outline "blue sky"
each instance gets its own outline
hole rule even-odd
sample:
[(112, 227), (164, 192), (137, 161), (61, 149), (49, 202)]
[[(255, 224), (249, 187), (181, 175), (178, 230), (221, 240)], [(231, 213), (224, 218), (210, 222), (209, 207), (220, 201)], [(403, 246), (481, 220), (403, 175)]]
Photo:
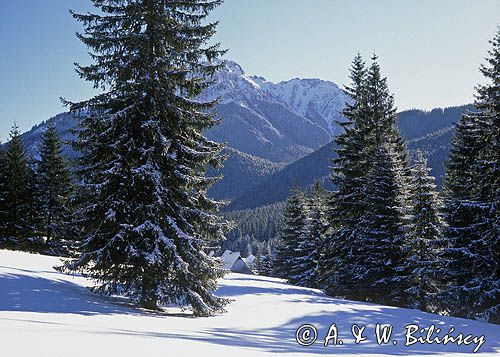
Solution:
[[(399, 109), (418, 108), (426, 109), (472, 102), (474, 86), (483, 80), (477, 69), (489, 48), (488, 40), (492, 38), (500, 21), (500, 0), (248, 0), (227, 0), (211, 17), (220, 21), (219, 31), (216, 37), (229, 52), (227, 57), (238, 61), (247, 73), (262, 75), (269, 80), (278, 81), (298, 77), (317, 77), (343, 84), (347, 82), (348, 66), (358, 50), (368, 58), (375, 50), (380, 57), (383, 73), (387, 75)], [(81, 11), (92, 9), (88, 0), (0, 0), (0, 139), (5, 140), (12, 122), (17, 121), (22, 131), (64, 110), (59, 100), (61, 96), (76, 101), (92, 96), (92, 87), (78, 78), (73, 69), (73, 62), (89, 63), (86, 50), (73, 35), (82, 28), (68, 13), (69, 8)]]

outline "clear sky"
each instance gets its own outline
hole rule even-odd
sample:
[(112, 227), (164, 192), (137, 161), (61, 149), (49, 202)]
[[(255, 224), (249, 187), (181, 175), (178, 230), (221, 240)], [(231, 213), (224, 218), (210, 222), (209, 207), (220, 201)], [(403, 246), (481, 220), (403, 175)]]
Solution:
[[(367, 58), (375, 51), (379, 56), (384, 74), (388, 76), (390, 88), (394, 92), (399, 109), (418, 108), (427, 109), (472, 102), (474, 86), (483, 80), (477, 69), (489, 49), (488, 40), (492, 38), (500, 21), (500, 0), (227, 0), (211, 16), (221, 22), (216, 37), (229, 52), (226, 57), (239, 62), (248, 74), (259, 74), (272, 81), (279, 81), (297, 77), (318, 77), (346, 85), (349, 64), (358, 50)], [(74, 101), (89, 97), (92, 93), (91, 86), (78, 78), (73, 69), (73, 62), (89, 63), (86, 50), (73, 35), (82, 28), (68, 13), (69, 7), (79, 11), (91, 9), (90, 0), (0, 0), (0, 139), (5, 140), (12, 122), (17, 121), (22, 131), (64, 110), (59, 100), (61, 96)]]

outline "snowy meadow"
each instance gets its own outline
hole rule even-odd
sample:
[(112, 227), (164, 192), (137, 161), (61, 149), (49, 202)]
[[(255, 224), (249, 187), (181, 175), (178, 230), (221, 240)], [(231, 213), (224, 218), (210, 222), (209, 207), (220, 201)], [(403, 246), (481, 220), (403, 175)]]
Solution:
[[(405, 324), (415, 324), (423, 328), (433, 325), (442, 330), (439, 336), (446, 334), (452, 326), (456, 330), (449, 335), (484, 336), (485, 340), (477, 352), (483, 356), (500, 354), (500, 326), (482, 322), (439, 316), (418, 311), (331, 298), (317, 290), (287, 285), (280, 279), (231, 273), (221, 280), (217, 295), (233, 299), (226, 313), (208, 318), (194, 318), (188, 313), (172, 308), (163, 313), (155, 313), (134, 308), (126, 302), (93, 294), (86, 288), (91, 282), (79, 276), (69, 276), (55, 271), (52, 267), (61, 263), (59, 258), (19, 252), (0, 251), (1, 266), (0, 271), (0, 333), (2, 337), (1, 356), (66, 356), (70, 350), (72, 356), (86, 356), (94, 354), (116, 356), (199, 356), (269, 356), (279, 354), (288, 356), (343, 355), (373, 356), (378, 355), (425, 356), (458, 356), (471, 353), (477, 344), (458, 344), (416, 343), (405, 347)], [(318, 331), (318, 340), (310, 346), (301, 346), (295, 338), (297, 329), (304, 324), (314, 325)], [(377, 323), (394, 326), (389, 343), (377, 345), (375, 329)], [(333, 338), (325, 348), (324, 341), (332, 324), (336, 325), (342, 344), (333, 345)], [(367, 339), (357, 344), (351, 330), (353, 325), (366, 326), (363, 334)], [(418, 335), (426, 336), (427, 331)]]

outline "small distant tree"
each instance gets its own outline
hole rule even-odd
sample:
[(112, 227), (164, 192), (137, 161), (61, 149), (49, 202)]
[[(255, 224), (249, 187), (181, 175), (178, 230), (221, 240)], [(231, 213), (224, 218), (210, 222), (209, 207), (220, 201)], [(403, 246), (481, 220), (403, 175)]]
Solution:
[(35, 195), (34, 174), (32, 167), (29, 162), (23, 145), (20, 138), (20, 133), (16, 124), (14, 125), (10, 133), (10, 141), (7, 146), (4, 156), (3, 191), (3, 205), (5, 209), (3, 227), (3, 236), (1, 240), (0, 246), (4, 248), (14, 248), (24, 250), (38, 250), (40, 243), (36, 236), (36, 213), (37, 203)]
[(442, 203), (434, 181), (434, 177), (429, 175), (430, 169), (427, 165), (427, 161), (423, 153), (419, 151), (414, 164), (411, 168), (412, 177), (410, 183), (409, 189), (412, 206), (407, 243), (409, 251), (405, 266), (409, 277), (407, 281), (408, 306), (425, 311), (436, 312), (436, 306), (435, 297), (438, 292), (439, 286), (437, 278), (439, 274), (438, 252), (443, 243), (443, 234), (444, 222), (441, 216)]
[(40, 160), (38, 164), (37, 180), (38, 192), (40, 203), (40, 233), (46, 237), (46, 242), (48, 246), (48, 250), (58, 254), (67, 254), (67, 242), (70, 229), (71, 212), (69, 208), (69, 197), (71, 190), (71, 184), (70, 173), (67, 161), (62, 152), (62, 143), (53, 124), (49, 124), (43, 136), (40, 151)]
[(291, 279), (296, 274), (295, 265), (295, 259), (297, 255), (300, 242), (304, 240), (305, 236), (305, 226), (307, 217), (305, 197), (303, 192), (296, 188), (292, 192), (291, 196), (287, 199), (284, 214), (284, 221), (283, 226), (278, 235), (278, 239), (275, 257), (273, 263), (273, 274), (278, 277), (286, 279)]
[(267, 242), (264, 247), (265, 247), (265, 251), (259, 250), (258, 254), (256, 257), (255, 267), (258, 274), (266, 276), (271, 276), (273, 272), (273, 257), (272, 250), (271, 246), (269, 242)]
[(296, 256), (293, 263), (295, 275), (289, 278), (291, 283), (302, 286), (318, 288), (318, 265), (327, 227), (326, 216), (326, 212), (324, 204), (325, 194), (319, 182), (316, 182), (312, 193), (307, 202), (307, 207), (308, 216), (304, 228), (305, 234), (301, 235), (302, 240), (300, 241), (296, 250)]
[(6, 235), (5, 230), (6, 230), (7, 210), (7, 193), (6, 170), (6, 156), (5, 152), (0, 145), (0, 246), (3, 246), (5, 244), (4, 239), (6, 239)]

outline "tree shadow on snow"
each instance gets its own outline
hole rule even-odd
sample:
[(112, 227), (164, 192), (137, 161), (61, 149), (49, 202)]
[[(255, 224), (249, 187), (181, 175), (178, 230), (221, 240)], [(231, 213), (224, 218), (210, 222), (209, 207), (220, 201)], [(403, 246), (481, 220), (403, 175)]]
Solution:
[(126, 314), (135, 313), (133, 310), (111, 303), (111, 299), (95, 294), (86, 288), (71, 282), (63, 280), (51, 279), (21, 274), (0, 274), (0, 311), (15, 311), (49, 313), (68, 313), (84, 315), (111, 314)]
[[(113, 329), (95, 332), (101, 334), (183, 340), (255, 350), (257, 356), (259, 352), (284, 353), (298, 353), (316, 355), (323, 355), (341, 353), (345, 354), (392, 355), (431, 355), (457, 353), (471, 353), (475, 345), (459, 346), (453, 344), (441, 345), (435, 344), (404, 346), (405, 325), (412, 323), (424, 328), (433, 324), (441, 329), (440, 337), (453, 326), (455, 330), (453, 336), (460, 333), (486, 336), (486, 341), (479, 351), (493, 353), (500, 349), (500, 326), (454, 318), (444, 318), (415, 310), (400, 309), (361, 302), (348, 301), (332, 298), (320, 293), (297, 287), (290, 287), (280, 284), (268, 288), (247, 286), (222, 285), (218, 291), (218, 296), (265, 295), (289, 295), (291, 299), (285, 300), (293, 310), (293, 303), (302, 303), (319, 304), (324, 309), (317, 313), (291, 319), (284, 324), (262, 329), (228, 328), (214, 328), (196, 329), (190, 333), (180, 333), (123, 329)], [(300, 346), (295, 339), (295, 332), (302, 324), (312, 324), (318, 329), (318, 341), (309, 347)], [(393, 324), (393, 335), (388, 345), (378, 345), (375, 338), (375, 323)], [(345, 342), (341, 345), (324, 347), (323, 343), (330, 325), (336, 323), (340, 338)], [(367, 340), (359, 344), (355, 344), (350, 333), (352, 324), (367, 325), (365, 332)], [(241, 325), (245, 326), (245, 321), (241, 321)], [(397, 341), (396, 345), (391, 343)]]
[[(224, 297), (229, 297), (247, 295), (307, 295), (315, 298), (321, 296), (325, 296), (325, 294), (319, 290), (315, 291), (308, 288), (290, 285), (280, 281), (274, 281), (269, 284), (270, 282), (261, 278), (254, 278), (249, 275), (236, 277), (230, 276), (220, 282), (217, 290), (216, 295)], [(237, 285), (227, 284), (232, 281), (241, 281), (245, 283), (242, 285)], [(262, 284), (262, 286), (248, 285), (249, 280), (251, 282), (257, 282)]]
[[(194, 329), (192, 333), (176, 333), (119, 329), (104, 330), (95, 333), (174, 339), (202, 342), (224, 346), (235, 346), (260, 352), (318, 354), (334, 354), (339, 353), (381, 355), (423, 355), (446, 354), (455, 352), (471, 353), (475, 345), (422, 345), (404, 346), (405, 324), (415, 323), (422, 327), (427, 327), (433, 324), (441, 328), (443, 336), (453, 325), (455, 329), (454, 336), (460, 333), (486, 336), (486, 343), (481, 347), (480, 352), (497, 352), (500, 348), (500, 326), (455, 318), (444, 318), (415, 310), (408, 310), (331, 298), (319, 292), (274, 282), (269, 287), (228, 285), (223, 282), (217, 292), (219, 296), (232, 297), (246, 295), (258, 295), (270, 297), (278, 294), (281, 300), (289, 304), (293, 313), (294, 303), (316, 304), (321, 310), (313, 314), (292, 318), (283, 324), (261, 329), (244, 328), (204, 328)], [(12, 273), (0, 274), (0, 311), (16, 311), (50, 313), (69, 313), (87, 316), (108, 314), (152, 315), (149, 313), (119, 305), (110, 300), (91, 292), (86, 288), (68, 281), (31, 276), (16, 272)], [(313, 324), (318, 332), (318, 341), (309, 347), (300, 346), (295, 339), (295, 331), (303, 324)], [(380, 346), (375, 342), (375, 323), (393, 324), (394, 333), (389, 344)], [(323, 342), (328, 332), (329, 326), (336, 323), (340, 338), (345, 342), (341, 345), (324, 347)], [(353, 342), (351, 331), (352, 324), (367, 325), (365, 332), (367, 340), (357, 345)], [(221, 318), (230, 318), (230, 312)], [(245, 321), (240, 321), (240, 326), (245, 326)], [(255, 321), (251, 321), (247, 325), (255, 325)], [(396, 340), (397, 344), (393, 345), (391, 340)], [(161, 313), (157, 316), (169, 316)]]
[[(406, 313), (387, 311), (383, 307), (377, 311), (358, 309), (353, 309), (347, 312), (331, 312), (325, 311), (319, 314), (293, 319), (283, 325), (257, 330), (241, 329), (216, 328), (197, 331), (192, 334), (180, 333), (137, 331), (122, 329), (109, 330), (101, 333), (116, 335), (135, 336), (171, 339), (176, 339), (208, 343), (216, 345), (239, 347), (256, 351), (256, 356), (260, 352), (283, 353), (298, 353), (316, 355), (341, 354), (395, 355), (399, 356), (410, 355), (445, 355), (453, 353), (471, 353), (476, 345), (458, 346), (453, 344), (443, 345), (422, 345), (404, 346), (404, 324), (415, 323), (422, 327), (434, 324), (442, 328), (447, 332), (450, 326), (444, 326), (441, 321), (417, 312), (414, 321), (408, 321)], [(459, 319), (453, 319), (453, 324), (455, 331), (477, 335), (486, 334), (486, 342), (481, 346), (480, 353), (496, 353), (500, 347), (499, 343), (500, 329), (488, 324), (476, 322), (474, 328)], [(305, 323), (312, 324), (318, 329), (318, 341), (311, 346), (305, 347), (298, 344), (295, 339), (295, 332), (298, 327)], [(375, 330), (374, 326), (376, 322), (385, 324), (392, 323), (394, 330), (391, 341), (386, 345), (377, 345), (375, 338)], [(339, 338), (344, 340), (344, 345), (323, 347), (323, 342), (331, 323), (336, 323), (339, 333)], [(350, 336), (350, 329), (352, 324), (368, 324), (364, 334), (369, 338), (365, 341), (356, 345)], [(392, 344), (393, 339), (397, 341), (397, 345)]]
[[(217, 292), (219, 296), (264, 295), (291, 295), (286, 301), (292, 310), (295, 303), (319, 304), (322, 308), (321, 312), (314, 315), (308, 315), (292, 319), (285, 324), (260, 330), (230, 329), (218, 328), (202, 331), (197, 335), (191, 336), (152, 333), (152, 336), (185, 339), (223, 345), (229, 345), (276, 353), (297, 352), (309, 354), (329, 354), (342, 353), (351, 354), (426, 355), (456, 353), (471, 353), (476, 345), (474, 344), (458, 346), (452, 343), (446, 345), (438, 344), (414, 344), (410, 346), (404, 346), (405, 341), (406, 325), (415, 324), (424, 329), (432, 325), (441, 329), (440, 338), (454, 326), (454, 332), (449, 334), (454, 337), (461, 333), (476, 336), (485, 335), (486, 341), (478, 352), (498, 352), (500, 348), (500, 326), (474, 321), (456, 318), (445, 318), (421, 311), (384, 306), (363, 302), (349, 301), (330, 297), (321, 292), (277, 283), (271, 287), (265, 288), (259, 287), (222, 285)], [(317, 328), (318, 338), (316, 343), (308, 347), (300, 346), (295, 339), (296, 330), (303, 324), (312, 324)], [(394, 327), (392, 337), (387, 345), (378, 345), (375, 336), (375, 327), (377, 323), (390, 324)], [(344, 341), (343, 345), (323, 347), (323, 343), (331, 324), (336, 324), (340, 338)], [(367, 340), (359, 344), (355, 344), (350, 329), (353, 324), (366, 325), (365, 334)]]
[[(270, 294), (270, 287), (242, 286), (235, 286), (221, 285), (216, 293), (217, 296), (226, 297), (230, 297), (246, 295), (263, 295)], [(283, 285), (283, 287), (274, 287), (271, 289), (273, 295), (293, 295), (304, 294), (304, 292), (310, 290), (297, 287)]]

